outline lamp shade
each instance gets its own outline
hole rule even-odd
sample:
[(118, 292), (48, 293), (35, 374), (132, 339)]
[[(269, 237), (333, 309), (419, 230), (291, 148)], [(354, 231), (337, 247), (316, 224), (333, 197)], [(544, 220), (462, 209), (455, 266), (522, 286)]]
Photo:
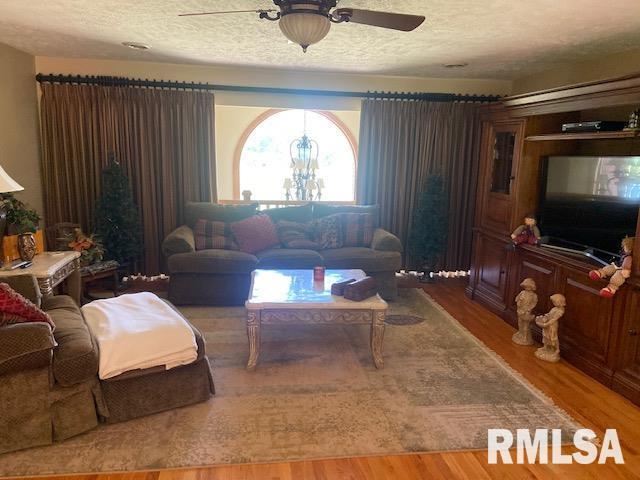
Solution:
[(325, 38), (329, 31), (331, 26), (331, 22), (327, 17), (320, 14), (295, 12), (282, 16), (279, 21), (279, 25), (282, 32), (286, 38), (295, 43), (300, 45), (306, 53), (308, 46), (316, 43)]
[(6, 193), (25, 190), (21, 185), (20, 185), (8, 175), (4, 169), (0, 165), (0, 193)]

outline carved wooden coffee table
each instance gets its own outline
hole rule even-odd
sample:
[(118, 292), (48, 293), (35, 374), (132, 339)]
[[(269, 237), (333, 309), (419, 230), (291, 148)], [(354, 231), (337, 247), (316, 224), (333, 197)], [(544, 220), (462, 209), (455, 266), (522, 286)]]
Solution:
[(388, 304), (377, 295), (361, 302), (350, 301), (338, 296), (331, 295), (330, 290), (333, 283), (353, 278), (358, 280), (366, 275), (362, 270), (326, 270), (324, 282), (313, 282), (313, 270), (257, 270), (252, 273), (252, 281), (248, 299), (245, 304), (247, 311), (247, 330), (250, 351), (247, 366), (247, 370), (255, 370), (260, 352), (260, 330), (263, 325), (321, 324), (325, 325), (342, 324), (371, 324), (370, 344), (374, 363), (377, 368), (383, 368), (382, 347), (384, 331), (384, 322)]

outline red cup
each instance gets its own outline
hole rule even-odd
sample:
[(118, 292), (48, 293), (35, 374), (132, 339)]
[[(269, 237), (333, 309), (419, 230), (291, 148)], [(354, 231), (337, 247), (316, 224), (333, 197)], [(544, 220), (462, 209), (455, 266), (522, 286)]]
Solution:
[(314, 267), (314, 272), (313, 277), (316, 282), (324, 281), (325, 275), (325, 267), (321, 266), (316, 266), (318, 267)]

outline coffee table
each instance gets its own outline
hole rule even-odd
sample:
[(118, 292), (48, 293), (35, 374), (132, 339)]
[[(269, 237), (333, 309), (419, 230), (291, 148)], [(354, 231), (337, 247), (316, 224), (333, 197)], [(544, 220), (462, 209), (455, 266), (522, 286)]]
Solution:
[(383, 368), (382, 347), (385, 326), (384, 322), (388, 304), (378, 295), (357, 303), (331, 294), (331, 284), (352, 278), (360, 279), (366, 276), (362, 270), (326, 270), (324, 282), (314, 282), (312, 270), (255, 270), (252, 274), (252, 281), (248, 299), (245, 304), (247, 312), (247, 332), (250, 350), (247, 369), (255, 370), (260, 353), (260, 332), (263, 325), (319, 324), (323, 325), (348, 324), (367, 324), (371, 326), (370, 343), (375, 368)]

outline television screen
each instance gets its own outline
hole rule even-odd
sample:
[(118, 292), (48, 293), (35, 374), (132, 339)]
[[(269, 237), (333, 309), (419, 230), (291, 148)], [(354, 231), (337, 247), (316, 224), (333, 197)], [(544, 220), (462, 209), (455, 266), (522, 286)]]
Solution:
[(575, 199), (588, 197), (599, 200), (608, 200), (640, 203), (640, 156), (614, 156), (602, 157), (580, 156), (548, 156), (546, 182), (546, 199), (571, 198)]
[(539, 222), (542, 234), (602, 249), (614, 253), (619, 251), (621, 238), (635, 233), (640, 203), (640, 156), (550, 156), (545, 159), (539, 215)]

